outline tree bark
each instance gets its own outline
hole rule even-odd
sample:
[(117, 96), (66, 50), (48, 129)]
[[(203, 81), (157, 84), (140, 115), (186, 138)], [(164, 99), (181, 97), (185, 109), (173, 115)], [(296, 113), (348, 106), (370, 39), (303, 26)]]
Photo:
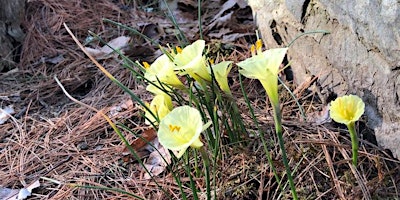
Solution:
[(17, 52), (17, 48), (22, 42), (24, 38), (24, 34), (20, 26), (21, 22), (24, 18), (25, 0), (1, 0), (0, 3), (0, 72), (7, 68), (11, 68), (15, 65), (15, 61)]

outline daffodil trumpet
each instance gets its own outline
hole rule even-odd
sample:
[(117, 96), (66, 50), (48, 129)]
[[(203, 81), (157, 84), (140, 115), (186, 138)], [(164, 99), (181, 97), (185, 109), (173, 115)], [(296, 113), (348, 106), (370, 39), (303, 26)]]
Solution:
[(179, 158), (184, 154), (188, 147), (199, 148), (203, 146), (203, 144), (200, 139), (200, 134), (212, 124), (210, 122), (204, 125), (203, 124), (200, 112), (196, 109), (189, 106), (181, 106), (174, 109), (165, 116), (161, 121), (159, 127), (158, 133), (157, 133), (159, 141), (164, 147), (175, 152), (176, 157)]
[(179, 70), (181, 71), (180, 75), (184, 75), (188, 74), (195, 80), (203, 85), (207, 82), (211, 82), (211, 77), (207, 69), (205, 55), (204, 57), (203, 53), (205, 46), (205, 40), (198, 40), (181, 50), (179, 49), (177, 54), (174, 56), (175, 70)]
[(228, 75), (232, 68), (232, 61), (224, 61), (217, 64), (213, 65), (209, 68), (210, 74), (213, 73), (214, 76), (220, 88), (224, 93), (229, 95), (230, 97), (232, 94), (228, 84)]
[(352, 147), (352, 162), (354, 166), (357, 166), (358, 152), (358, 140), (356, 131), (355, 127), (355, 123), (362, 115), (364, 113), (365, 105), (361, 98), (355, 95), (348, 95), (339, 97), (335, 100), (331, 102), (330, 109), (330, 117), (335, 121), (346, 125), (349, 131), (351, 139)]

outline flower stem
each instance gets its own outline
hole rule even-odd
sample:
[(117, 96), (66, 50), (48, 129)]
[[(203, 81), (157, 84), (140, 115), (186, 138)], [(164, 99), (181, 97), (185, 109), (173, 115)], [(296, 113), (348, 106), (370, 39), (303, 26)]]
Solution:
[(292, 195), (294, 200), (296, 200), (298, 199), (297, 195), (296, 190), (291, 172), (288, 162), (288, 161), (284, 144), (282, 130), (281, 115), (281, 111), (279, 106), (279, 102), (275, 101), (271, 101), (272, 105), (273, 103), (274, 119), (276, 132), (278, 136), (279, 143), (282, 153), (283, 161), (286, 171), (287, 177), (288, 175), (289, 184), (291, 189)]
[(201, 154), (204, 164), (205, 169), (206, 181), (206, 191), (207, 199), (211, 199), (211, 187), (210, 182), (211, 184), (210, 175), (210, 163), (209, 158), (205, 149), (203, 148), (205, 147), (200, 147), (199, 150)]
[(347, 127), (349, 130), (350, 135), (351, 139), (352, 147), (352, 162), (354, 166), (357, 166), (358, 152), (358, 141), (357, 134), (355, 128), (355, 123), (353, 122), (349, 124), (348, 123)]

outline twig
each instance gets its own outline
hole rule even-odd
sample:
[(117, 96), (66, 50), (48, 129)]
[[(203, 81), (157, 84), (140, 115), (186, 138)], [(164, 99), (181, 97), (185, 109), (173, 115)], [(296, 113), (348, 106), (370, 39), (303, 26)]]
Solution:
[(100, 113), (103, 117), (104, 115), (105, 114), (95, 108), (82, 102), (81, 102), (70, 95), (66, 90), (62, 84), (59, 80), (55, 74), (54, 77), (54, 78), (57, 83), (62, 90), (66, 96), (74, 102), (93, 111)]

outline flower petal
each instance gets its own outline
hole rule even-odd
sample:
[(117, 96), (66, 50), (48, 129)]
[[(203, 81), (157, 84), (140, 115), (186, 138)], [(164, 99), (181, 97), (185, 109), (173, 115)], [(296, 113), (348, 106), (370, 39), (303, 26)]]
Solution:
[(361, 98), (355, 95), (347, 95), (345, 96), (339, 97), (335, 100), (331, 102), (330, 111), (330, 115), (333, 120), (339, 123), (343, 123), (343, 124), (347, 125), (356, 121), (361, 117), (364, 112), (365, 105)]

